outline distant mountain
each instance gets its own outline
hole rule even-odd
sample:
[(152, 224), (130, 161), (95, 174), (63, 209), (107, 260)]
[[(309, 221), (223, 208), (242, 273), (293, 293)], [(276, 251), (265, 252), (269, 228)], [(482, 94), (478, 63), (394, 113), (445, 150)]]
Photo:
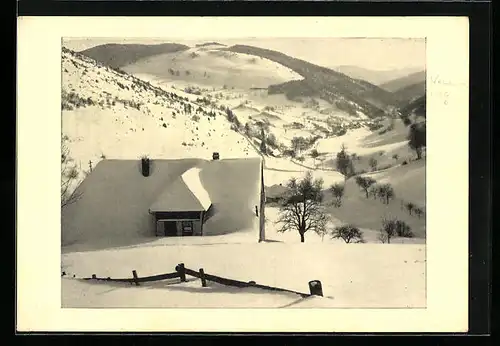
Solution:
[(396, 91), (394, 94), (398, 101), (398, 105), (405, 105), (420, 98), (425, 95), (426, 91), (426, 85), (425, 81), (413, 84), (412, 84)]
[(407, 87), (420, 83), (425, 83), (426, 79), (426, 71), (419, 71), (387, 82), (380, 85), (380, 87), (390, 92), (397, 92)]
[(163, 44), (148, 45), (144, 44), (106, 44), (93, 47), (80, 52), (82, 54), (97, 61), (113, 68), (118, 68), (135, 62), (143, 58), (164, 53), (170, 53), (187, 50), (189, 47), (185, 45), (174, 43), (167, 43)]
[[(353, 78), (345, 74), (292, 57), (276, 51), (251, 46), (239, 45), (223, 48), (215, 42), (210, 42), (206, 45), (217, 45), (215, 50), (219, 52), (231, 52), (252, 55), (273, 61), (293, 71), (304, 78), (301, 80), (293, 80), (281, 83), (270, 85), (267, 91), (271, 94), (283, 94), (291, 99), (312, 96), (319, 97), (352, 115), (356, 115), (360, 112), (370, 117), (382, 116), (386, 107), (399, 105), (399, 99), (390, 92), (370, 83), (365, 80)], [(180, 44), (170, 43), (155, 45), (127, 44), (106, 44), (85, 50), (80, 53), (113, 68), (129, 67), (130, 65), (148, 58), (160, 57), (164, 54), (189, 51), (190, 47)], [(165, 66), (165, 71), (169, 69)]]
[(416, 99), (411, 102), (400, 108), (400, 111), (403, 116), (410, 116), (412, 115), (426, 117), (426, 97), (425, 95)]
[(195, 47), (200, 48), (200, 47), (213, 46), (225, 46), (227, 45), (216, 42), (205, 42), (207, 43), (196, 44)]
[(334, 70), (347, 75), (352, 78), (365, 80), (377, 86), (408, 75), (420, 71), (420, 68), (408, 68), (385, 70), (374, 70), (363, 68), (358, 66), (346, 65), (334, 67)]
[(265, 58), (271, 60), (291, 69), (303, 77), (303, 80), (296, 80), (276, 85), (272, 85), (268, 89), (269, 94), (275, 94), (282, 93), (291, 99), (310, 96), (317, 96), (345, 111), (353, 115), (360, 111), (368, 116), (373, 117), (383, 115), (383, 109), (389, 105), (395, 105), (397, 102), (392, 93), (378, 87), (366, 81), (352, 78), (344, 74), (325, 67), (319, 66), (300, 59), (291, 57), (279, 52), (252, 46), (240, 45), (235, 45), (224, 49), (228, 51), (253, 55)]

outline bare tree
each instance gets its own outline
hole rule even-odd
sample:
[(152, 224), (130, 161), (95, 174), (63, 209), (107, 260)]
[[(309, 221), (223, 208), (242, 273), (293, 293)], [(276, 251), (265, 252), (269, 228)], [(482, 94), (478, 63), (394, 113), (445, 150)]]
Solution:
[(374, 184), (373, 186), (369, 188), (368, 192), (369, 196), (373, 197), (374, 200), (376, 200), (378, 196), (379, 192), (379, 186), (378, 184)]
[(395, 225), (396, 233), (398, 237), (410, 238), (414, 238), (414, 234), (411, 229), (410, 225), (409, 225), (405, 222), (401, 220), (394, 220)]
[(422, 155), (422, 149), (426, 147), (426, 122), (416, 123), (410, 125), (409, 133), (407, 138), (409, 147), (415, 151), (417, 156), (417, 160), (421, 159)]
[(75, 185), (77, 182), (79, 174), (76, 166), (70, 156), (70, 151), (66, 143), (68, 137), (63, 137), (61, 147), (61, 208), (73, 203), (80, 199), (82, 194), (75, 189)]
[(343, 143), (341, 146), (341, 151), (337, 153), (336, 158), (336, 164), (338, 171), (346, 177), (347, 177), (350, 172), (349, 171), (352, 166), (351, 156), (347, 153), (347, 149), (345, 145)]
[(367, 177), (357, 176), (355, 180), (357, 185), (362, 189), (365, 191), (366, 197), (367, 198), (369, 198), (369, 193), (370, 187), (376, 183), (376, 180), (370, 177)]
[(358, 228), (351, 224), (346, 224), (348, 225), (344, 225), (335, 227), (332, 233), (332, 239), (342, 239), (347, 243), (362, 243), (364, 242), (362, 233)]
[(317, 149), (312, 149), (310, 153), (310, 156), (314, 159), (314, 163), (316, 166), (316, 161), (317, 159), (320, 155)]
[(297, 154), (299, 154), (306, 150), (308, 145), (307, 142), (306, 138), (302, 137), (296, 137), (298, 136), (294, 137), (293, 137), (291, 141), (292, 146), (292, 150)]
[(345, 191), (345, 187), (344, 184), (336, 183), (330, 187), (330, 190), (333, 195), (336, 199), (334, 203), (334, 204), (336, 207), (340, 207), (342, 203), (342, 199), (344, 195)]
[(419, 218), (421, 218), (424, 213), (423, 209), (419, 207), (414, 207), (414, 214)]
[(301, 242), (305, 242), (304, 236), (307, 231), (311, 230), (321, 235), (325, 230), (328, 218), (321, 204), (323, 197), (322, 191), (323, 187), (323, 179), (313, 179), (311, 172), (308, 172), (304, 178), (300, 181), (295, 178), (290, 179), (286, 185), (287, 191), (281, 200), (279, 216), (277, 222), (282, 225), (277, 232), (285, 232), (291, 230), (297, 230), (300, 236)]
[(391, 238), (392, 238), (397, 235), (396, 234), (397, 229), (396, 224), (396, 220), (383, 218), (382, 221), (382, 225), (378, 239), (383, 243), (390, 243)]
[(389, 204), (390, 200), (394, 198), (395, 197), (395, 193), (393, 187), (392, 189), (392, 185), (387, 183), (388, 184), (384, 184), (378, 187), (378, 195), (385, 204)]
[(321, 238), (322, 243), (324, 240), (325, 235), (327, 235), (329, 231), (327, 228), (328, 227), (325, 227), (320, 229), (316, 232)]
[(405, 202), (405, 207), (406, 209), (409, 213), (409, 215), (412, 215), (412, 212), (416, 209), (416, 205), (415, 204), (411, 202), (407, 202), (406, 204)]
[(377, 238), (381, 243), (387, 243), (388, 241), (388, 237), (386, 233), (382, 230), (380, 230), (378, 235)]

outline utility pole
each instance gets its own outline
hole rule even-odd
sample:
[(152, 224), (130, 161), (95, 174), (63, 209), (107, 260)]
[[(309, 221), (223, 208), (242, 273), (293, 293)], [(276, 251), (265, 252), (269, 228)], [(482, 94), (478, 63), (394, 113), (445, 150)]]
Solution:
[(264, 177), (264, 159), (263, 157), (261, 164), (261, 182), (260, 203), (260, 209), (259, 230), (259, 242), (261, 242), (265, 240), (265, 202), (266, 196), (265, 198)]

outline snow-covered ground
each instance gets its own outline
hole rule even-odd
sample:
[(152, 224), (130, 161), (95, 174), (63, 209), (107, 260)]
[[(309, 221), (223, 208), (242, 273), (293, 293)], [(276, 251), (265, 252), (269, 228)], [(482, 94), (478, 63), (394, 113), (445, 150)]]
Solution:
[[(277, 208), (266, 207), (266, 242), (258, 243), (256, 230), (250, 229), (219, 236), (179, 238), (146, 237), (139, 233), (116, 241), (113, 245), (78, 242), (63, 247), (62, 268), (68, 275), (62, 278), (62, 303), (64, 307), (375, 307), (425, 307), (425, 238), (393, 239), (390, 244), (382, 244), (377, 240), (380, 218), (385, 215), (395, 215), (411, 224), (416, 233), (425, 235), (425, 220), (407, 216), (398, 203), (387, 206), (365, 198), (352, 181), (347, 181), (344, 202), (341, 208), (327, 207), (333, 227), (348, 222), (358, 224), (367, 244), (348, 244), (308, 232), (305, 243), (300, 243), (299, 235), (292, 231), (282, 234), (276, 232)], [(280, 95), (270, 95), (247, 88), (298, 79), (297, 75), (277, 64), (239, 54), (229, 56), (217, 55), (204, 49), (191, 56), (192, 50), (168, 57), (172, 67), (183, 71), (184, 75), (172, 77), (166, 67), (163, 74), (157, 72), (164, 55), (126, 67), (135, 77), (118, 73), (91, 60), (63, 52), (63, 91), (76, 93), (83, 99), (91, 98), (95, 105), (63, 110), (63, 134), (68, 137), (68, 145), (83, 177), (90, 167), (105, 159), (137, 159), (145, 154), (155, 158), (195, 158), (210, 159), (213, 152), (221, 152), (221, 158), (260, 157), (256, 144), (242, 134), (234, 131), (220, 108), (201, 104), (196, 99), (209, 96), (220, 106), (232, 108), (242, 124), (266, 120), (279, 143), (289, 147), (293, 136), (317, 136), (319, 127), (327, 128), (326, 120), (331, 115), (343, 124), (351, 121), (348, 116), (320, 100), (314, 109)], [(401, 167), (400, 163), (413, 155), (406, 143), (406, 129), (397, 123), (394, 130), (382, 135), (362, 127), (338, 137), (323, 136), (302, 154), (304, 161), (300, 164), (287, 158), (265, 156), (264, 182), (266, 186), (285, 184), (291, 177), (302, 178), (311, 167), (325, 168), (313, 170), (313, 177), (323, 179), (325, 188), (344, 181), (344, 176), (336, 171), (333, 159), (342, 146), (364, 158), (355, 162), (361, 168), (367, 167), (370, 157), (376, 157), (380, 166), (391, 164), (392, 168), (368, 173), (380, 182), (389, 182), (395, 187), (397, 197), (425, 207), (425, 161), (413, 162)], [(133, 269), (141, 276), (171, 272), (180, 261), (193, 270), (203, 268), (210, 274), (308, 293), (308, 280), (322, 280), (324, 296), (304, 299), (294, 294), (275, 293), (258, 289), (236, 289), (210, 283), (205, 289), (197, 279), (186, 283), (162, 282), (139, 286), (85, 282), (77, 279), (95, 274), (99, 277), (130, 277)], [(138, 82), (137, 77), (178, 97), (168, 96)], [(200, 96), (182, 91), (189, 86), (208, 88)], [(184, 110), (185, 103), (203, 111), (187, 114)], [(322, 155), (317, 160), (309, 156), (314, 148)], [(224, 72), (231, 71), (229, 78)]]
[(305, 302), (298, 295), (272, 292), (254, 288), (250, 289), (233, 288), (211, 283), (205, 288), (201, 287), (200, 280), (188, 277), (188, 283), (180, 283), (176, 278), (168, 282), (161, 281), (137, 287), (126, 284), (80, 282), (72, 278), (62, 278), (62, 307), (280, 307), (298, 302), (311, 307), (385, 307), (425, 307), (425, 245), (372, 244), (288, 244), (276, 242), (254, 244), (208, 244), (204, 246), (194, 245), (165, 244), (154, 246), (146, 245), (125, 249), (63, 254), (63, 268), (69, 276), (88, 277), (95, 273), (98, 277), (131, 277), (132, 270), (136, 270), (139, 276), (147, 276), (174, 271), (175, 266), (181, 262), (193, 270), (204, 269), (206, 273), (244, 281), (252, 280), (259, 284), (284, 288), (309, 294), (308, 284), (309, 280), (321, 280), (324, 297)]
[(245, 54), (219, 50), (220, 47), (205, 47), (201, 48), (191, 48), (185, 51), (173, 53), (162, 54), (142, 59), (132, 64), (123, 67), (123, 70), (131, 74), (142, 73), (175, 80), (184, 80), (191, 81), (197, 84), (221, 87), (225, 85), (228, 88), (241, 88), (266, 87), (272, 84), (277, 84), (291, 80), (299, 80), (303, 78), (290, 69), (266, 59)]

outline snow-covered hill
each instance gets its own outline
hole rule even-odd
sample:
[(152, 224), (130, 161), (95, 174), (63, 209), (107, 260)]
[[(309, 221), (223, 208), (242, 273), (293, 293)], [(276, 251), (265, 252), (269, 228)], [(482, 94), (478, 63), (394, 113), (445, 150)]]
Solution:
[(204, 46), (191, 48), (178, 52), (154, 55), (120, 67), (125, 71), (131, 74), (143, 74), (152, 75), (159, 78), (204, 85), (243, 89), (258, 88), (266, 88), (270, 85), (282, 83), (291, 80), (302, 80), (301, 76), (288, 68), (267, 59), (251, 55), (220, 50), (220, 46)]
[(197, 97), (178, 90), (161, 89), (125, 73), (121, 73), (74, 52), (64, 49), (62, 55), (62, 134), (68, 138), (67, 144), (74, 159), (81, 172), (89, 170), (100, 160), (106, 158), (119, 158), (136, 159), (143, 155), (158, 158), (181, 158), (190, 157), (211, 158), (212, 152), (220, 152), (223, 158), (242, 157), (259, 157), (259, 155), (242, 135), (232, 130), (224, 111), (215, 106), (196, 101)]

